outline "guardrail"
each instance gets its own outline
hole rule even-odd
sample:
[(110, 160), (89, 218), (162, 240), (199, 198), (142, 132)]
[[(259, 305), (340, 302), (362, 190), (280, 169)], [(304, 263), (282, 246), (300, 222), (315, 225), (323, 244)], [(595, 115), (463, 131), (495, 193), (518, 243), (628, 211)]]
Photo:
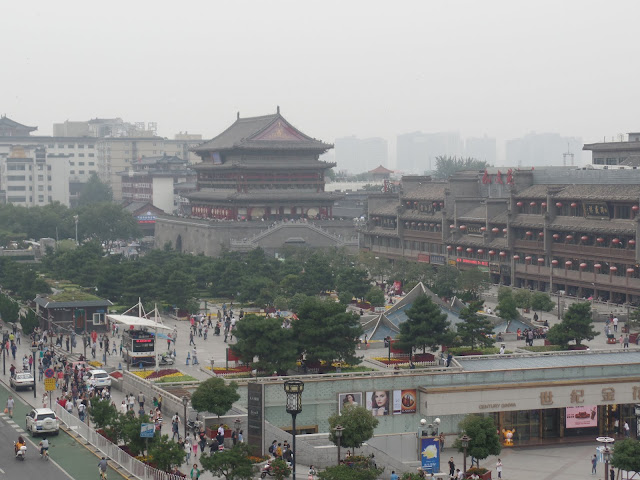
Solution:
[(142, 480), (182, 480), (184, 477), (159, 470), (143, 463), (130, 455), (76, 417), (69, 413), (56, 402), (54, 410), (59, 419), (66, 425), (68, 429), (85, 439), (90, 444), (96, 448), (106, 457), (119, 465), (130, 474)]

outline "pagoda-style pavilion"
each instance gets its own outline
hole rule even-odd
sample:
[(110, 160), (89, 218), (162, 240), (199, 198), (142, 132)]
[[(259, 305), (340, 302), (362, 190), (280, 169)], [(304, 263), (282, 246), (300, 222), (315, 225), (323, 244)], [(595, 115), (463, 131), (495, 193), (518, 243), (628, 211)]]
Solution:
[(193, 166), (197, 173), (197, 190), (186, 195), (191, 204), (191, 215), (196, 217), (229, 220), (271, 220), (305, 218), (318, 219), (332, 217), (333, 202), (341, 196), (325, 191), (325, 171), (336, 164), (320, 161), (319, 156), (334, 146), (307, 136), (295, 128), (281, 116), (278, 106), (277, 114), (246, 118), (238, 118), (230, 127), (211, 140), (193, 149), (196, 154), (202, 158), (202, 162)]

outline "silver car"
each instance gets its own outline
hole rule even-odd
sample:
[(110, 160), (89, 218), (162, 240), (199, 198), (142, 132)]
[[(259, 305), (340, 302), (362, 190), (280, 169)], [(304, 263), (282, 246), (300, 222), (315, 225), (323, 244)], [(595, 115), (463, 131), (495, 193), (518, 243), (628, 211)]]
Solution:
[(35, 381), (34, 376), (29, 372), (20, 372), (16, 373), (14, 377), (10, 378), (10, 386), (16, 390), (23, 388), (33, 388)]

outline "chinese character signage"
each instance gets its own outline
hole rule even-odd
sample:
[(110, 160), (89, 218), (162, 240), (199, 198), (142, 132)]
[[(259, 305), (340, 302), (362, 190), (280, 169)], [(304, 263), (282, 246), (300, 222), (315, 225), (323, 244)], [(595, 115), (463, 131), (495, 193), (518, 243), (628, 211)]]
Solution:
[(394, 390), (393, 411), (394, 414), (416, 413), (417, 403), (417, 389), (412, 389), (410, 390)]
[(439, 439), (436, 437), (424, 437), (420, 439), (421, 465), (423, 470), (427, 473), (440, 473), (439, 443)]
[(597, 410), (597, 406), (580, 406), (576, 407), (566, 407), (566, 428), (568, 429), (572, 428), (595, 427), (598, 425)]
[(609, 213), (608, 207), (607, 203), (603, 202), (590, 202), (584, 204), (584, 209), (585, 217), (610, 218)]

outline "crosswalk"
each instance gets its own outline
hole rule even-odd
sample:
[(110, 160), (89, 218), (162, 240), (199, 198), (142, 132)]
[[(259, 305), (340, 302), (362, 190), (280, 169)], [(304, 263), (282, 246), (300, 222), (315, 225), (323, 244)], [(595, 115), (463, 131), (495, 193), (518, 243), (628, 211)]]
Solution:
[(4, 420), (7, 424), (13, 428), (17, 432), (21, 434), (26, 433), (25, 430), (20, 427), (9, 415), (2, 413), (0, 413), (0, 419)]

